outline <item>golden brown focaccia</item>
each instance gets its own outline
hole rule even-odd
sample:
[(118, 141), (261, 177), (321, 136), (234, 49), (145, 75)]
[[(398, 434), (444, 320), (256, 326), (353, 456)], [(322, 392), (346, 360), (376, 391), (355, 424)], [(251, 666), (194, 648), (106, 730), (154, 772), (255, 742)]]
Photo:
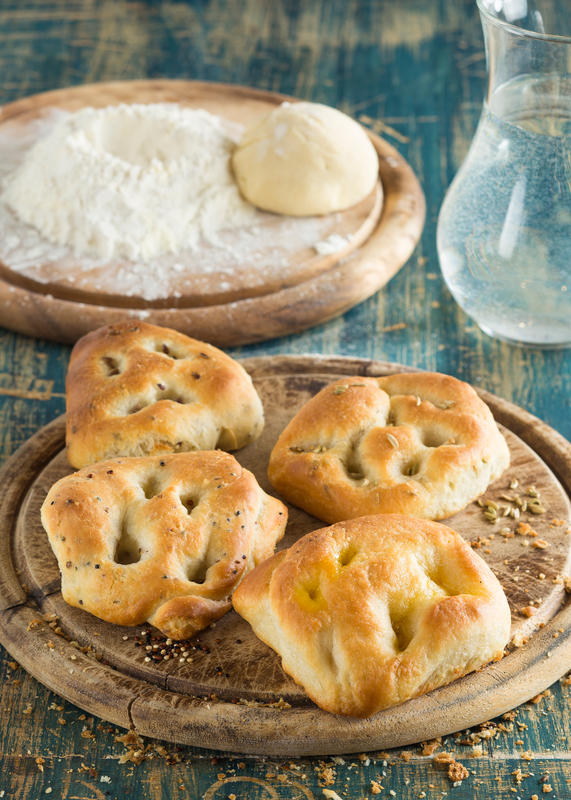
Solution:
[(441, 519), (456, 513), (481, 494), (486, 488), (509, 465), (509, 451), (489, 409), (469, 385), (449, 376), (437, 373), (404, 373), (378, 378), (360, 377), (342, 378), (323, 389), (303, 406), (281, 434), (271, 454), (268, 472), (271, 483), (286, 499), (326, 522), (333, 522), (373, 513), (402, 513), (432, 519)]
[(172, 639), (188, 638), (230, 609), (230, 595), (245, 573), (273, 553), (276, 542), (283, 536), (287, 518), (287, 507), (261, 490), (254, 476), (227, 453), (212, 451), (137, 458), (115, 459), (101, 462), (59, 480), (50, 490), (42, 508), (42, 521), (61, 570), (63, 600), (109, 622), (127, 626), (148, 621)]
[(67, 421), (66, 438), (69, 462), (77, 468), (109, 457), (151, 455), (156, 453), (215, 449), (234, 450), (242, 447), (260, 434), (263, 427), (263, 408), (250, 377), (238, 363), (218, 349), (170, 329), (139, 322), (126, 322), (100, 328), (81, 338), (72, 351), (66, 382), (67, 402)]
[(233, 606), (252, 626), (255, 633), (281, 656), (283, 667), (320, 707), (333, 713), (362, 717), (430, 691), (502, 655), (510, 633), (510, 611), (503, 590), (488, 566), (454, 531), (440, 524), (401, 515), (377, 515), (353, 519), (307, 534), (287, 550), (275, 554), (248, 575), (233, 595)]

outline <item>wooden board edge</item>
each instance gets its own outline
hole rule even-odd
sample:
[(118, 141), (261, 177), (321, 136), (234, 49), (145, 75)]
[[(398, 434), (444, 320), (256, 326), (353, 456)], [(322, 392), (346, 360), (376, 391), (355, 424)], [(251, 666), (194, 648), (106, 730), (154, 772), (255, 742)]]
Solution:
[[(545, 690), (568, 671), (571, 660), (571, 604), (565, 608), (542, 629), (539, 637), (501, 660), (444, 687), (363, 720), (332, 715), (315, 707), (308, 708), (284, 709), (244, 706), (228, 703), (213, 704), (207, 709), (179, 696), (169, 697), (169, 693), (152, 694), (134, 702), (131, 709), (133, 724), (142, 735), (231, 752), (281, 756), (307, 756), (352, 753), (404, 746), (451, 733), (479, 724), (508, 711)], [(204, 714), (213, 708), (218, 711), (216, 725)], [(176, 702), (177, 720), (173, 719), (169, 703)], [(555, 640), (552, 635), (561, 628), (567, 631)], [(244, 741), (246, 725), (249, 737)]]
[[(21, 504), (38, 469), (61, 448), (65, 429), (64, 415), (61, 415), (38, 431), (15, 452), (0, 468), (0, 485), (2, 489), (0, 496), (0, 520), (10, 519), (9, 509), (14, 508)], [(13, 566), (11, 536), (8, 531), (5, 536), (0, 536), (0, 612), (25, 603), (27, 597)], [(13, 480), (15, 473), (20, 477), (18, 481)]]
[(187, 94), (190, 88), (198, 92), (207, 90), (225, 95), (230, 91), (248, 97), (253, 97), (263, 103), (275, 103), (277, 98), (282, 102), (299, 100), (299, 98), (265, 89), (224, 82), (182, 79), (164, 79), (142, 79), (95, 82), (73, 86), (68, 86), (24, 96), (15, 100), (0, 106), (0, 123), (6, 119), (13, 119), (29, 111), (32, 106), (48, 107), (55, 104), (62, 95), (72, 90), (76, 93), (90, 95), (95, 89), (106, 89), (112, 92), (121, 93), (133, 88), (138, 88), (143, 91), (185, 90)]
[[(82, 709), (122, 727), (128, 728), (132, 727), (130, 712), (131, 705), (145, 688), (132, 678), (121, 674), (100, 663), (92, 656), (85, 654), (53, 631), (38, 609), (28, 604), (0, 611), (0, 640), (12, 656), (26, 671), (47, 688), (70, 701)], [(22, 636), (22, 629), (29, 632), (28, 637)]]
[[(571, 662), (571, 604), (567, 604), (530, 642), (501, 660), (435, 691), (364, 720), (336, 716), (314, 707), (293, 709), (235, 704), (182, 696), (123, 675), (77, 650), (66, 641), (56, 636), (45, 622), (38, 621), (32, 609), (26, 606), (0, 614), (0, 629), (8, 650), (33, 677), (80, 708), (122, 727), (135, 729), (140, 735), (185, 744), (230, 752), (282, 756), (328, 755), (359, 752), (402, 746), (454, 732), (480, 723), (506, 712), (543, 691), (568, 670)], [(38, 639), (33, 649), (22, 645), (21, 627), (23, 623), (41, 628), (33, 633)], [(11, 636), (14, 618), (18, 620), (15, 637)], [(552, 635), (561, 628), (565, 631), (555, 639)]]

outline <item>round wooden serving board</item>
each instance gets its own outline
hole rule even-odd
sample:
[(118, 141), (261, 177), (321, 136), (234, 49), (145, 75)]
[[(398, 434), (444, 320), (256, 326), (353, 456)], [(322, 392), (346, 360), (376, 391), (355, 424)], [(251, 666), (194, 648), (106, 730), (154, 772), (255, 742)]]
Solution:
[[(72, 342), (96, 327), (128, 318), (144, 319), (222, 346), (237, 345), (296, 332), (338, 315), (380, 289), (408, 259), (422, 231), (425, 209), (423, 193), (410, 167), (392, 146), (368, 131), (379, 156), (379, 180), (373, 192), (360, 203), (344, 211), (320, 217), (300, 218), (257, 212), (251, 224), (220, 232), (216, 242), (202, 240), (198, 250), (185, 250), (177, 256), (164, 256), (147, 265), (124, 261), (105, 262), (75, 256), (69, 249), (53, 247), (34, 229), (21, 223), (7, 206), (0, 206), (0, 317), (4, 325), (25, 334)], [(159, 80), (106, 83), (63, 89), (29, 97), (1, 107), (0, 116), (0, 166), (5, 173), (63, 112), (126, 103), (174, 102), (187, 107), (204, 109), (226, 120), (230, 134), (237, 140), (242, 129), (290, 97), (239, 86), (199, 82)], [(329, 241), (331, 236), (340, 236), (341, 248), (332, 253), (319, 255), (314, 245)]]
[[(80, 707), (115, 724), (135, 728), (140, 734), (219, 750), (280, 755), (302, 755), (359, 752), (414, 743), (474, 725), (506, 711), (537, 694), (561, 676), (571, 665), (571, 605), (566, 599), (563, 576), (569, 572), (571, 538), (569, 528), (571, 477), (571, 447), (559, 434), (520, 408), (482, 391), (505, 435), (511, 451), (511, 466), (484, 495), (497, 501), (501, 494), (525, 496), (526, 488), (534, 485), (547, 512), (537, 516), (523, 512), (519, 521), (528, 522), (538, 536), (502, 535), (500, 529), (515, 531), (518, 521), (508, 516), (493, 526), (475, 502), (446, 522), (470, 541), (496, 572), (511, 604), (513, 623), (510, 652), (501, 660), (433, 692), (362, 720), (334, 716), (317, 708), (282, 670), (278, 656), (255, 637), (247, 623), (232, 612), (182, 647), (191, 660), (150, 660), (146, 644), (168, 649), (162, 636), (147, 627), (121, 629), (62, 602), (58, 567), (40, 522), (40, 507), (52, 482), (71, 471), (64, 457), (64, 420), (60, 417), (33, 436), (6, 464), (0, 475), (0, 640), (17, 660), (40, 681)], [(262, 438), (236, 454), (242, 464), (254, 472), (265, 491), (273, 492), (265, 474), (269, 453), (279, 433), (303, 402), (339, 375), (383, 375), (407, 369), (396, 365), (345, 358), (309, 357), (254, 358), (244, 362), (264, 402), (267, 423)], [(284, 546), (324, 524), (292, 506)], [(538, 610), (530, 617), (520, 609), (532, 606)], [(508, 488), (517, 479), (518, 489)]]

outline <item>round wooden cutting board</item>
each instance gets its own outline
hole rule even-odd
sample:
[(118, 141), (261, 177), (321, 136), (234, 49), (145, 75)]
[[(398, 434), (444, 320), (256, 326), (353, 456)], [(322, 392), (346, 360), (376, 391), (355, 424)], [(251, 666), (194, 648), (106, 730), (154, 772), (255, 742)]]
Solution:
[[(408, 259), (422, 231), (425, 209), (424, 197), (414, 173), (398, 152), (383, 140), (368, 131), (379, 156), (379, 178), (376, 188), (360, 203), (344, 211), (319, 217), (297, 218), (257, 211), (250, 224), (219, 232), (216, 241), (201, 241), (198, 249), (156, 259), (149, 264), (80, 258), (67, 248), (54, 248), (34, 229), (21, 223), (10, 209), (0, 203), (0, 309), (2, 324), (22, 333), (69, 342), (102, 325), (128, 318), (144, 319), (223, 346), (237, 345), (296, 332), (338, 315), (380, 289)], [(290, 97), (239, 86), (199, 82), (158, 80), (94, 84), (35, 95), (7, 105), (0, 110), (0, 172), (7, 173), (36, 139), (47, 131), (62, 114), (89, 106), (98, 108), (121, 103), (175, 102), (189, 108), (203, 108), (225, 120), (230, 135), (237, 140), (242, 129)], [(335, 252), (320, 253), (336, 237)]]
[[(173, 645), (147, 626), (120, 629), (62, 602), (58, 567), (40, 522), (40, 507), (52, 482), (71, 471), (64, 456), (64, 418), (59, 418), (33, 436), (5, 465), (0, 476), (3, 491), (0, 503), (0, 639), (16, 660), (41, 682), (80, 707), (115, 724), (136, 729), (140, 734), (187, 744), (230, 751), (292, 756), (357, 752), (399, 746), (454, 732), (501, 714), (543, 690), (568, 670), (571, 663), (571, 605), (566, 598), (564, 576), (569, 573), (571, 537), (569, 533), (571, 476), (571, 447), (559, 434), (518, 407), (482, 391), (508, 441), (512, 465), (488, 490), (484, 497), (514, 507), (516, 495), (523, 497), (532, 485), (539, 494), (546, 513), (503, 518), (497, 525), (489, 522), (476, 502), (445, 522), (470, 541), (491, 566), (504, 587), (512, 612), (512, 643), (505, 658), (433, 692), (361, 720), (335, 716), (317, 708), (282, 670), (278, 656), (256, 638), (247, 624), (232, 611), (193, 640)], [(309, 357), (258, 358), (244, 361), (264, 402), (267, 423), (261, 438), (236, 454), (239, 461), (254, 473), (264, 489), (272, 493), (266, 474), (269, 453), (283, 427), (309, 397), (340, 375), (383, 375), (407, 369), (396, 365), (345, 358)], [(291, 506), (287, 533), (280, 547), (287, 547), (301, 535), (324, 524)], [(520, 522), (528, 523), (536, 535), (516, 532)]]

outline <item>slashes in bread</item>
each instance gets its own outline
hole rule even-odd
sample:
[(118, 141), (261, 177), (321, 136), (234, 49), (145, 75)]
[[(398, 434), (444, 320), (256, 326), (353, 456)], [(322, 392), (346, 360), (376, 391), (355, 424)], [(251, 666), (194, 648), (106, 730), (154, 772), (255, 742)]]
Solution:
[(510, 612), (504, 592), (491, 570), (460, 536), (442, 524), (400, 515), (374, 515), (343, 522), (305, 535), (287, 550), (279, 552), (251, 572), (233, 595), (233, 608), (249, 622), (257, 636), (280, 655), (283, 667), (321, 709), (360, 718), (437, 688), (501, 655), (510, 633)]
[(137, 458), (113, 459), (87, 467), (58, 481), (50, 490), (42, 507), (42, 520), (62, 575), (62, 595), (67, 602), (113, 624), (134, 625), (148, 621), (168, 636), (177, 639), (190, 637), (229, 610), (231, 593), (246, 573), (273, 553), (276, 542), (283, 536), (287, 518), (285, 505), (263, 492), (253, 475), (238, 464), (234, 457), (219, 450)]
[(456, 513), (485, 491), (489, 483), (498, 477), (509, 464), (509, 451), (489, 409), (469, 385), (450, 376), (437, 373), (404, 373), (379, 378), (361, 377), (341, 378), (323, 389), (303, 406), (281, 434), (271, 454), (268, 472), (271, 484), (289, 501), (328, 523), (373, 513), (402, 513), (432, 519), (442, 519)]
[(152, 455), (157, 453), (215, 449), (234, 450), (242, 447), (259, 435), (263, 427), (263, 408), (250, 377), (238, 363), (218, 349), (170, 329), (139, 322), (125, 322), (97, 329), (79, 340), (72, 351), (66, 382), (67, 408), (66, 440), (69, 462), (77, 468), (111, 457)]

